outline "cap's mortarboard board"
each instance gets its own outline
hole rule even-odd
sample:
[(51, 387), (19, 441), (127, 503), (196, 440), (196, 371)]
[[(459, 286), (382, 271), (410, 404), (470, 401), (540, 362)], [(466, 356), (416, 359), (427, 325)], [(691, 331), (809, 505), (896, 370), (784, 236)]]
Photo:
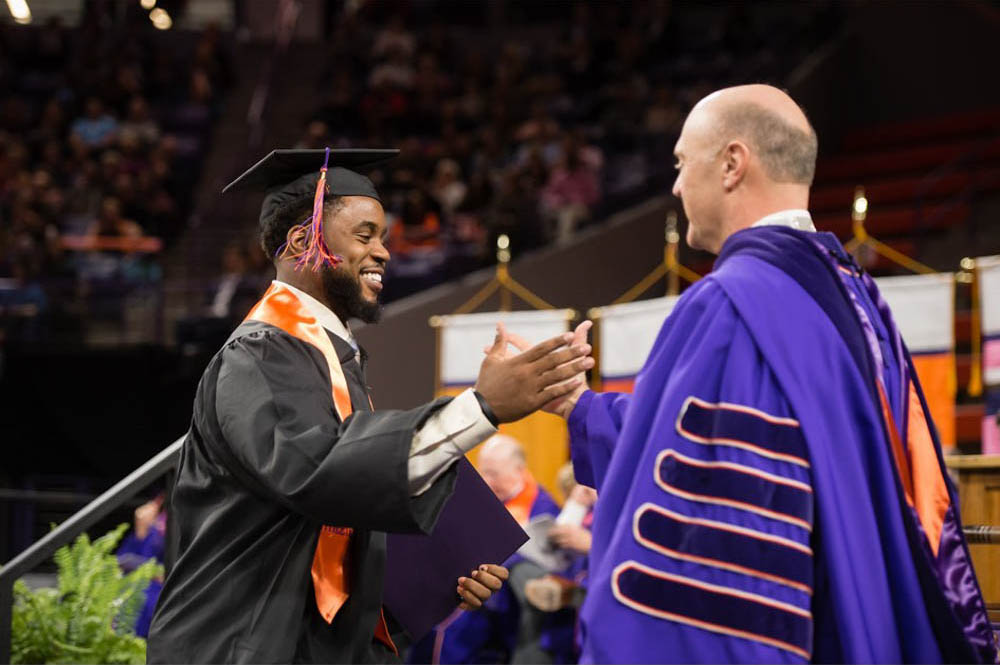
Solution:
[[(249, 190), (268, 192), (291, 185), (303, 176), (313, 176), (315, 182), (325, 158), (327, 149), (278, 149), (271, 152), (225, 187), (222, 192)], [(329, 163), (328, 184), (333, 195), (360, 195), (369, 196), (375, 190), (365, 191), (361, 181), (353, 181), (346, 177), (343, 182), (334, 182), (331, 175), (337, 166), (344, 171), (364, 169), (397, 156), (400, 150), (394, 149), (329, 149)], [(344, 192), (334, 191), (334, 185), (343, 186)]]
[(311, 235), (311, 249), (301, 258), (317, 267), (325, 261), (335, 263), (335, 258), (326, 250), (321, 231), (323, 199), (327, 196), (365, 196), (381, 201), (371, 180), (352, 169), (363, 169), (395, 157), (400, 152), (395, 149), (327, 149), (288, 149), (274, 150), (225, 187), (221, 192), (240, 191), (262, 191), (266, 193), (261, 210), (260, 223), (263, 228), (277, 212), (291, 202), (312, 196), (314, 201), (313, 215), (307, 221), (313, 228)]

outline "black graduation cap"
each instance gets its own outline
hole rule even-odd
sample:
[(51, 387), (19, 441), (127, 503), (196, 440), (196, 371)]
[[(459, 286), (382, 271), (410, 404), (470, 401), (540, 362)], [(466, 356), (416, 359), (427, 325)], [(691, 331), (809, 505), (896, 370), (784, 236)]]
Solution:
[[(327, 149), (275, 149), (225, 187), (222, 192), (251, 190), (266, 192), (260, 218), (262, 222), (287, 203), (303, 198), (311, 198), (315, 193), (320, 171), (326, 157)], [(400, 152), (396, 149), (330, 149), (326, 182), (328, 196), (366, 196), (381, 201), (372, 182), (368, 178), (353, 170), (369, 167), (392, 158)]]

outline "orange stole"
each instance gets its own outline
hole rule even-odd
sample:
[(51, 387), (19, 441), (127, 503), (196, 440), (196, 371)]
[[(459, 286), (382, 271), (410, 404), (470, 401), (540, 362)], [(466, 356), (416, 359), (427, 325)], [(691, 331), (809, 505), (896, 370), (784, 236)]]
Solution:
[(537, 497), (539, 489), (537, 481), (526, 469), (523, 477), (524, 487), (517, 495), (505, 502), (505, 506), (518, 523), (523, 527), (528, 524), (532, 507)]
[[(281, 284), (273, 283), (258, 303), (254, 306), (246, 317), (246, 321), (258, 321), (272, 325), (320, 350), (328, 366), (332, 386), (331, 392), (334, 408), (342, 423), (353, 411), (346, 379), (336, 351), (325, 330), (307, 310), (292, 291)], [(321, 615), (330, 624), (350, 595), (346, 570), (350, 542), (354, 529), (324, 525), (321, 530), (314, 555), (311, 572), (317, 606)], [(383, 615), (380, 613), (374, 636), (389, 646), (396, 653), (396, 648), (389, 636)]]
[(903, 444), (882, 385), (879, 380), (878, 387), (883, 416), (889, 432), (891, 448), (907, 502), (916, 512), (934, 555), (938, 553), (944, 517), (950, 505), (950, 500), (929, 429), (921, 403), (912, 382), (908, 385), (906, 448)]

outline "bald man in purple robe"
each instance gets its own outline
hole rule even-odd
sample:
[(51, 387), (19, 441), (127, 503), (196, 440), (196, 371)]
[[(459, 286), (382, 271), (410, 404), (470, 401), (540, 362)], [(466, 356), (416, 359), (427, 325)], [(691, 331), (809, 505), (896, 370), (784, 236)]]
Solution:
[[(937, 434), (906, 348), (878, 288), (831, 234), (816, 231), (807, 208), (818, 140), (802, 109), (783, 91), (762, 84), (722, 89), (701, 100), (689, 114), (675, 150), (678, 174), (673, 190), (688, 217), (687, 243), (719, 255), (712, 273), (687, 290), (663, 326), (630, 395), (579, 390), (547, 409), (568, 419), (575, 476), (599, 492), (591, 555), (591, 584), (582, 613), (584, 662), (995, 662), (997, 648), (960, 524), (956, 492), (945, 471)], [(576, 331), (585, 340), (589, 321)]]

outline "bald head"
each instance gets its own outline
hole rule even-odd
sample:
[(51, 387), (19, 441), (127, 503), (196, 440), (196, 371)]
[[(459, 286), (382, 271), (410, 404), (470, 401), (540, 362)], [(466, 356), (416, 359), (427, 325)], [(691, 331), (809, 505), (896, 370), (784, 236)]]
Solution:
[(485, 442), (480, 449), (479, 456), (480, 463), (485, 460), (495, 462), (520, 468), (525, 465), (525, 456), (523, 448), (518, 440), (510, 436), (502, 434), (496, 434)]
[(727, 236), (778, 210), (806, 208), (808, 202), (808, 191), (815, 172), (817, 137), (801, 108), (783, 91), (768, 85), (746, 85), (718, 90), (697, 103), (686, 120), (675, 150), (679, 172), (672, 192), (682, 200), (689, 224), (688, 241), (693, 247), (718, 253)]
[(519, 441), (507, 435), (497, 434), (484, 443), (479, 452), (477, 468), (481, 475), (499, 499), (506, 501), (517, 495), (523, 487), (523, 481), (526, 464), (525, 453)]
[(818, 143), (816, 135), (802, 110), (787, 93), (770, 85), (754, 84), (721, 89), (702, 99), (691, 112), (692, 117), (697, 113), (706, 115), (705, 122), (711, 125), (716, 143), (722, 145), (731, 140), (744, 140), (758, 157), (767, 175), (776, 182), (810, 185), (814, 177)]

